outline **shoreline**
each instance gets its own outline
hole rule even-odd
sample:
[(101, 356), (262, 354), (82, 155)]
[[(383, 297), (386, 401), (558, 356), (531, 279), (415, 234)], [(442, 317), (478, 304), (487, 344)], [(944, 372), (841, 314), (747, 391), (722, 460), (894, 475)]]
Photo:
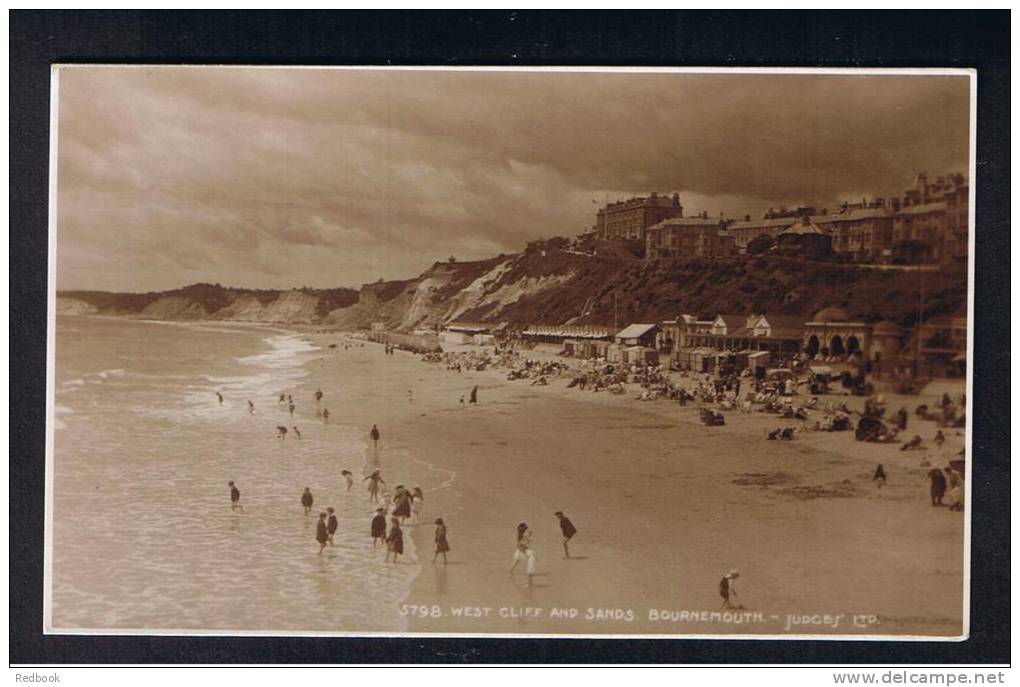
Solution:
[[(342, 421), (367, 430), (377, 421), (383, 433), (383, 475), (420, 477), (441, 470), (453, 473), (444, 485), (425, 484), (422, 525), (409, 527), (420, 569), (401, 603), (409, 633), (633, 635), (932, 636), (952, 638), (963, 633), (963, 517), (924, 509), (927, 490), (917, 452), (900, 452), (898, 446), (855, 443), (851, 432), (807, 434), (792, 442), (765, 442), (764, 428), (786, 422), (772, 415), (727, 413), (727, 426), (707, 429), (698, 422), (696, 404), (683, 408), (666, 401), (636, 402), (632, 388), (622, 397), (569, 390), (562, 379), (532, 390), (526, 381), (507, 382), (502, 368), (458, 374), (402, 350), (385, 357), (379, 344), (358, 340), (351, 352), (325, 348), (344, 336), (293, 328), (320, 346), (326, 358), (345, 355), (377, 368), (348, 390), (362, 398)], [(527, 521), (535, 532), (539, 563), (533, 589), (507, 574), (516, 522)], [(723, 571), (741, 568), (740, 592), (756, 621), (720, 622), (715, 586)], [(431, 565), (433, 518), (443, 517), (450, 529), (450, 565)], [(562, 559), (554, 511), (563, 509), (579, 529), (569, 561)], [(843, 615), (837, 625), (784, 627), (788, 613), (801, 619)], [(891, 479), (879, 496), (869, 480), (876, 462), (884, 462)], [(480, 388), (480, 406), (460, 409), (456, 399), (476, 383)], [(776, 484), (733, 484), (743, 476), (758, 474)], [(950, 459), (958, 439), (955, 435), (934, 463)], [(912, 416), (907, 433), (931, 433)], [(301, 386), (315, 388), (314, 360)], [(933, 569), (918, 568), (918, 556), (936, 559)], [(866, 626), (852, 626), (851, 616), (861, 616)], [(324, 375), (340, 366), (321, 362)], [(407, 402), (405, 387), (414, 390), (414, 403)], [(651, 610), (659, 614), (675, 620), (651, 619)], [(890, 571), (874, 572), (881, 561)]]

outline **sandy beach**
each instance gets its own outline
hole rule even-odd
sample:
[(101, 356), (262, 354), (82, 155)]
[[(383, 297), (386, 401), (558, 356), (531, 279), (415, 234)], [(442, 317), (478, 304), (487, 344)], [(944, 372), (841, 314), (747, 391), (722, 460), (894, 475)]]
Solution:
[[(930, 504), (922, 452), (854, 441), (852, 432), (802, 434), (793, 442), (765, 441), (765, 431), (785, 423), (773, 415), (728, 412), (725, 427), (703, 427), (695, 405), (636, 401), (636, 384), (623, 396), (566, 389), (566, 379), (541, 387), (505, 379), (505, 369), (457, 373), (401, 350), (387, 357), (379, 344), (330, 349), (338, 334), (308, 334), (325, 352), (303, 383), (302, 394), (321, 386), (332, 421), (362, 428), (366, 438), (373, 422), (383, 431), (377, 456), (369, 450), (369, 466), (378, 466), (389, 484), (420, 485), (426, 493), (421, 525), (410, 526), (415, 553), (399, 565), (421, 564), (421, 571), (401, 609), (412, 632), (471, 633), (854, 635), (960, 636), (963, 631), (964, 517)], [(509, 573), (518, 522), (527, 522), (534, 532), (539, 571), (530, 589), (523, 571)], [(741, 571), (735, 587), (743, 609), (724, 613), (718, 593), (719, 578), (732, 568)], [(431, 564), (435, 517), (445, 518), (451, 549), (448, 566)], [(578, 528), (569, 560), (564, 559), (556, 511), (563, 510)], [(930, 451), (933, 464), (944, 465), (964, 444), (953, 429), (942, 452)], [(920, 434), (930, 446), (937, 426), (911, 415), (906, 435)], [(887, 396), (889, 411), (933, 400), (927, 396)], [(884, 464), (889, 482), (880, 491), (871, 478), (878, 463)], [(478, 385), (479, 406), (461, 408), (458, 400)], [(366, 541), (371, 508), (366, 498)], [(863, 399), (839, 397), (859, 407)]]

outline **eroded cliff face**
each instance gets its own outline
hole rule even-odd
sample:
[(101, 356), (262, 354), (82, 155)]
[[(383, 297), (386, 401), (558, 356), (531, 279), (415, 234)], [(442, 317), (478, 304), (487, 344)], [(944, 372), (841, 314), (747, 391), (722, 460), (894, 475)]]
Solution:
[(241, 296), (231, 303), (215, 313), (215, 316), (220, 319), (243, 321), (262, 321), (264, 310), (262, 303), (254, 295), (246, 294)]
[(180, 296), (164, 296), (147, 305), (140, 314), (141, 318), (149, 319), (172, 320), (194, 320), (208, 318), (209, 314), (202, 305), (190, 299)]
[[(911, 327), (917, 315), (919, 279), (914, 271), (874, 269), (852, 265), (777, 257), (740, 256), (724, 260), (671, 260), (643, 261), (616, 255), (590, 255), (563, 250), (536, 250), (474, 263), (437, 263), (414, 281), (383, 282), (363, 287), (356, 305), (331, 311), (325, 322), (344, 329), (367, 328), (378, 321), (388, 329), (405, 331), (445, 324), (455, 320), (519, 324), (600, 324), (661, 321), (686, 312), (708, 318), (720, 313), (744, 314), (763, 313), (809, 316), (830, 304), (845, 308), (853, 317), (867, 321), (892, 320)], [(929, 279), (925, 297), (925, 317), (955, 314), (966, 308), (966, 270), (946, 267), (936, 279)]]
[(119, 293), (88, 291), (58, 292), (58, 314), (97, 314), (172, 320), (216, 319), (255, 322), (293, 323), (307, 323), (320, 322), (331, 309), (356, 302), (358, 294), (354, 289), (305, 289), (285, 291), (228, 288), (217, 284), (195, 284), (172, 291), (141, 293)]
[(317, 310), (320, 301), (317, 297), (298, 291), (289, 291), (282, 294), (275, 300), (264, 306), (259, 314), (259, 321), (279, 323), (312, 323), (320, 320)]
[(78, 299), (59, 297), (56, 300), (56, 313), (59, 315), (91, 315), (99, 313), (99, 309), (93, 305)]

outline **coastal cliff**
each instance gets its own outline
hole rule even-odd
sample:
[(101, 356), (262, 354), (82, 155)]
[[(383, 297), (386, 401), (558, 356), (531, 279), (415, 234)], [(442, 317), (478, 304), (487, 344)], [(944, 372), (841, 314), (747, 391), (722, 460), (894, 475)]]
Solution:
[(356, 305), (331, 311), (325, 322), (342, 329), (363, 329), (380, 322), (388, 329), (405, 331), (449, 323), (454, 320), (519, 324), (601, 324), (662, 321), (684, 312), (710, 318), (719, 313), (770, 313), (808, 316), (832, 304), (846, 309), (853, 317), (867, 321), (892, 320), (911, 327), (917, 315), (920, 289), (925, 288), (925, 318), (958, 313), (966, 306), (966, 271), (962, 268), (948, 268), (923, 275), (917, 270), (885, 269), (775, 257), (737, 257), (726, 260), (671, 260), (641, 261), (618, 256), (589, 255), (563, 250), (540, 250), (469, 263), (436, 263), (415, 280), (364, 285)]
[(113, 314), (159, 319), (210, 319), (283, 323), (320, 323), (340, 329), (357, 330), (380, 322), (389, 330), (409, 331), (419, 327), (432, 327), (456, 320), (519, 324), (603, 324), (659, 321), (687, 313), (709, 318), (719, 313), (769, 313), (807, 316), (827, 306), (840, 306), (853, 317), (867, 321), (890, 320), (912, 327), (917, 315), (920, 290), (924, 288), (925, 318), (954, 314), (966, 309), (966, 272), (963, 267), (947, 267), (926, 274), (915, 269), (881, 268), (771, 256), (740, 256), (723, 260), (664, 259), (644, 261), (609, 251), (591, 254), (541, 246), (480, 261), (435, 263), (416, 278), (365, 284), (359, 290), (340, 288), (279, 291), (225, 288), (217, 284), (198, 284), (165, 293), (115, 294), (103, 292), (59, 292), (59, 314)]

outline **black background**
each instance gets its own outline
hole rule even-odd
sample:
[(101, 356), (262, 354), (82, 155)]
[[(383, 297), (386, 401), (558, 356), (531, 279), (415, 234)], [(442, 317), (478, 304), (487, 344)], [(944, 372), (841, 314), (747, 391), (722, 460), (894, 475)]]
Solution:
[[(428, 662), (928, 663), (1007, 663), (1009, 659), (1009, 347), (1009, 24), (1009, 11), (851, 12), (344, 12), (10, 11), (10, 313), (10, 439), (10, 659), (12, 663), (261, 663)], [(42, 635), (48, 174), (50, 64), (67, 63), (147, 63), (724, 66), (967, 67), (978, 69), (977, 223), (973, 369), (975, 414), (971, 421), (976, 469), (972, 482), (971, 637), (963, 643), (818, 641), (483, 639), (116, 637)], [(882, 532), (875, 532), (875, 546), (882, 546)]]

